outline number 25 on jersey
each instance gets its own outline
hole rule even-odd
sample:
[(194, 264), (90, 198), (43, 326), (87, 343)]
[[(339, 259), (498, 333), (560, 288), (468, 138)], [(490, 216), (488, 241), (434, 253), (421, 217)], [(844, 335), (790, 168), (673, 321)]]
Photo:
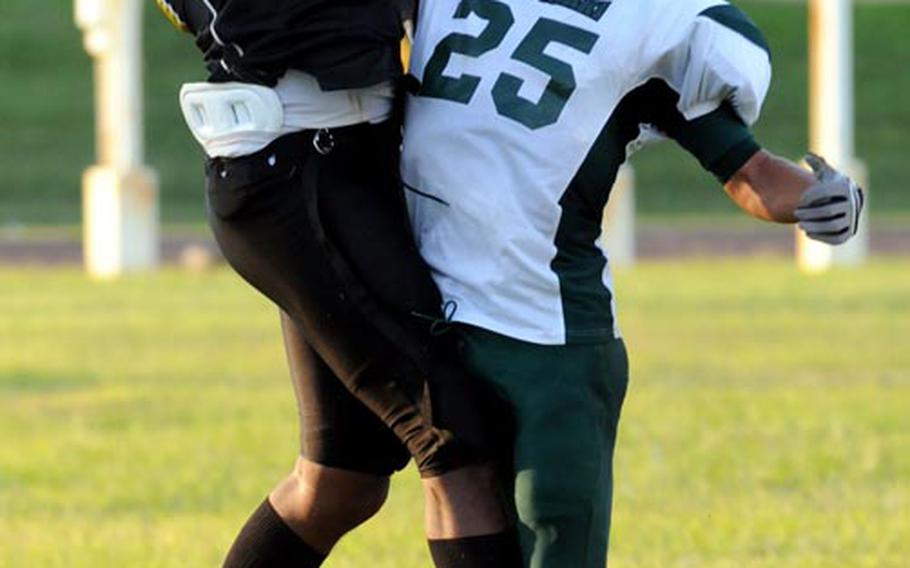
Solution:
[[(550, 43), (559, 43), (586, 54), (591, 52), (599, 36), (589, 31), (548, 18), (539, 18), (511, 55), (511, 59), (524, 63), (547, 75), (549, 79), (539, 100), (531, 101), (518, 94), (525, 80), (506, 72), (501, 72), (494, 83), (491, 94), (497, 113), (518, 122), (531, 129), (536, 129), (556, 123), (562, 111), (577, 86), (572, 65), (544, 53)], [(472, 13), (487, 22), (483, 30), (477, 37), (459, 33), (452, 33), (443, 38), (435, 48), (425, 67), (424, 79), (419, 94), (425, 97), (442, 99), (469, 105), (479, 88), (481, 77), (466, 73), (456, 77), (443, 75), (453, 53), (476, 59), (500, 46), (515, 22), (511, 8), (499, 0), (462, 0), (453, 16), (457, 19), (467, 19)]]

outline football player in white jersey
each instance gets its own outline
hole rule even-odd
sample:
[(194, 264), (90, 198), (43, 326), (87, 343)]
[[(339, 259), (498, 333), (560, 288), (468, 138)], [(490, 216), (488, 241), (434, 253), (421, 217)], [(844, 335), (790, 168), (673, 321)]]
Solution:
[(798, 223), (812, 238), (838, 245), (855, 234), (863, 202), (861, 189), (818, 157), (808, 158), (815, 175), (762, 149), (748, 129), (757, 119), (771, 79), (771, 56), (763, 35), (738, 8), (718, 0), (423, 0), (411, 60), (414, 91), (407, 104), (402, 170), (415, 237), (446, 300), (458, 306), (454, 315), (468, 367), (500, 392), (514, 413), (514, 492), (526, 564), (535, 568), (603, 568), (606, 558), (611, 504), (613, 448), (628, 375), (626, 353), (616, 321), (607, 253), (599, 245), (602, 213), (620, 165), (640, 142), (665, 136), (679, 143), (717, 177), (730, 197), (752, 217), (783, 223)]

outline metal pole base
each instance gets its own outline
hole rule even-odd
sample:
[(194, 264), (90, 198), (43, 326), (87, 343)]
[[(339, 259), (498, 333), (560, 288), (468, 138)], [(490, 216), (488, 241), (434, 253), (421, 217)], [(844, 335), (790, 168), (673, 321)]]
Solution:
[(158, 206), (158, 180), (153, 171), (143, 168), (122, 172), (103, 166), (94, 166), (85, 171), (83, 178), (83, 242), (85, 264), (90, 276), (101, 279), (115, 278), (125, 273), (156, 269), (159, 261)]

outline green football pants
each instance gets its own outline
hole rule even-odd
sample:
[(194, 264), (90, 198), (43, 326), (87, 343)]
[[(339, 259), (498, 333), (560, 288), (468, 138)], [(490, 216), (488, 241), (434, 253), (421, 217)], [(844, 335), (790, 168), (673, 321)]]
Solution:
[(619, 418), (628, 380), (628, 360), (622, 340), (608, 340), (598, 343), (550, 346), (527, 343), (473, 327), (459, 326), (464, 358), (470, 370), (493, 387), (511, 408), (514, 418), (514, 495), (526, 567), (532, 568), (603, 568), (606, 563), (612, 499), (612, 461)]

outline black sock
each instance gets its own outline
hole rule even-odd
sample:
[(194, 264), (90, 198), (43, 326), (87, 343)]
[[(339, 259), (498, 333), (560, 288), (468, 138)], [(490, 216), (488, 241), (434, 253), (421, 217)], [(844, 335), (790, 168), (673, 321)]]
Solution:
[(488, 535), (450, 539), (429, 540), (429, 548), (436, 568), (522, 568), (522, 556), (517, 533), (514, 528), (504, 532)]
[(241, 530), (232, 546), (222, 568), (318, 568), (326, 557), (308, 545), (289, 528), (266, 499), (252, 515)]

